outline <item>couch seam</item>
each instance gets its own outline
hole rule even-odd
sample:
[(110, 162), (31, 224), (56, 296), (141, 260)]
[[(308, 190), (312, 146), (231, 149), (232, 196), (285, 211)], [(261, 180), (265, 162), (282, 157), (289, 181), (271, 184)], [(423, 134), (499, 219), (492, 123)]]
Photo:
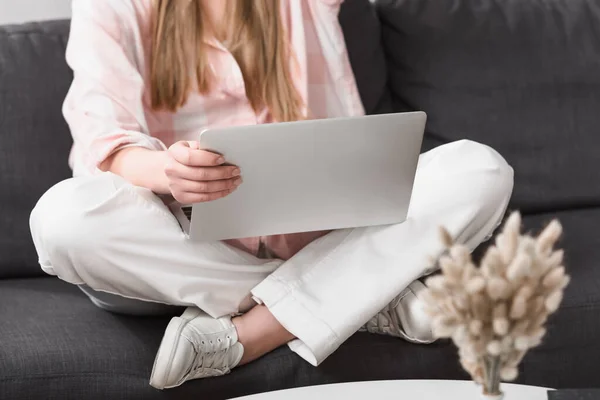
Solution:
[(9, 381), (26, 380), (43, 379), (41, 380), (54, 379), (59, 379), (75, 377), (86, 376), (105, 376), (109, 377), (116, 376), (122, 377), (124, 376), (135, 377), (139, 377), (138, 375), (131, 373), (117, 373), (95, 372), (86, 372), (84, 373), (76, 373), (54, 374), (48, 374), (46, 375), (42, 374), (19, 376), (4, 377), (0, 377), (0, 382)]
[(13, 32), (9, 32), (0, 30), (0, 36), (4, 36), (10, 38), (11, 38), (15, 36), (32, 36), (37, 35), (51, 37), (55, 38), (62, 39), (64, 35), (63, 34), (55, 33), (49, 33), (42, 31), (33, 31)]
[[(57, 374), (45, 375), (41, 374), (31, 375), (26, 375), (21, 377), (17, 376), (7, 377), (0, 377), (0, 382), (22, 380), (31, 380), (40, 379), (42, 380), (66, 378), (76, 378), (80, 376), (104, 376), (109, 377), (116, 376), (121, 377), (126, 376), (131, 377), (140, 378), (140, 376), (136, 374), (130, 373), (118, 373), (96, 372), (85, 372), (83, 373), (73, 373)], [(289, 353), (285, 353), (281, 355), (271, 358), (271, 361), (274, 362), (291, 357), (295, 358), (298, 356), (289, 349)]]

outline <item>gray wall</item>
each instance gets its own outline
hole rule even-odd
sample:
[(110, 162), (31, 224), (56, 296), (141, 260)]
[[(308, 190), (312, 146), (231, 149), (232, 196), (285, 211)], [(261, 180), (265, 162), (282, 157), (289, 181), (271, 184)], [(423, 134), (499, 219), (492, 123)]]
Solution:
[(0, 0), (0, 25), (5, 24), (20, 23), (30, 21), (65, 18), (70, 16), (71, 0)]

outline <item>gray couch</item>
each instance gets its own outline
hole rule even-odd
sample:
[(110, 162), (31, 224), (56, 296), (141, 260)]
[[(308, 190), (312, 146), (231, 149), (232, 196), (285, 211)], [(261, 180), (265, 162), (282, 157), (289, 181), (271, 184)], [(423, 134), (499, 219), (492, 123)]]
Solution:
[[(519, 380), (523, 383), (563, 388), (600, 386), (597, 369), (600, 358), (600, 245), (600, 171), (598, 167), (600, 139), (600, 0), (383, 0), (372, 3), (367, 0), (346, 0), (340, 16), (361, 94), (368, 113), (423, 109), (430, 114), (424, 150), (465, 137), (496, 147), (516, 169), (516, 186), (511, 208), (523, 211), (526, 228), (537, 231), (552, 218), (560, 217), (566, 231), (562, 242), (572, 280), (561, 309), (551, 320), (545, 343), (524, 359)], [(429, 346), (414, 345), (392, 338), (357, 333), (320, 367), (314, 369), (284, 347), (248, 366), (242, 367), (225, 377), (187, 383), (180, 388), (160, 393), (147, 385), (153, 359), (168, 318), (137, 318), (114, 315), (95, 308), (78, 289), (40, 272), (29, 233), (28, 214), (43, 191), (71, 174), (66, 162), (71, 139), (59, 108), (73, 76), (63, 60), (69, 25), (67, 20), (0, 28), (0, 399), (218, 399), (297, 386), (361, 380), (396, 379), (467, 379), (458, 364), (454, 347), (445, 341)]]

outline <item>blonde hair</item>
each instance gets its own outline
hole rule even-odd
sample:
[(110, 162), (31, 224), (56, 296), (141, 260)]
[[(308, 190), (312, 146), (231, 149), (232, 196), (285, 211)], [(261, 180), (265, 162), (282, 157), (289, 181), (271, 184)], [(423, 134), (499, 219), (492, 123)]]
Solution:
[[(227, 47), (239, 65), (244, 79), (247, 96), (253, 109), (258, 113), (266, 107), (275, 121), (284, 122), (302, 119), (302, 100), (293, 83), (290, 68), (291, 51), (280, 15), (280, 0), (222, 0), (227, 2), (223, 34)], [(154, 0), (152, 36), (153, 41), (150, 67), (152, 108), (173, 111), (184, 105), (196, 83), (200, 93), (208, 94), (215, 79), (207, 57), (205, 38), (207, 31), (200, 0)]]

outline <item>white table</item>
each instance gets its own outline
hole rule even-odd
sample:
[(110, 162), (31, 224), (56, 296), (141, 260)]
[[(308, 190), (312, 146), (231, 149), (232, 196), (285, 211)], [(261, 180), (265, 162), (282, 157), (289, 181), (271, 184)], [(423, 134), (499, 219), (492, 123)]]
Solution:
[[(443, 400), (481, 400), (481, 389), (472, 382), (468, 381), (401, 380), (396, 381), (383, 381), (361, 382), (307, 387), (273, 392), (238, 398), (237, 400), (354, 400)], [(502, 388), (505, 394), (504, 400), (548, 400), (547, 393), (550, 389), (512, 384), (502, 384)]]

